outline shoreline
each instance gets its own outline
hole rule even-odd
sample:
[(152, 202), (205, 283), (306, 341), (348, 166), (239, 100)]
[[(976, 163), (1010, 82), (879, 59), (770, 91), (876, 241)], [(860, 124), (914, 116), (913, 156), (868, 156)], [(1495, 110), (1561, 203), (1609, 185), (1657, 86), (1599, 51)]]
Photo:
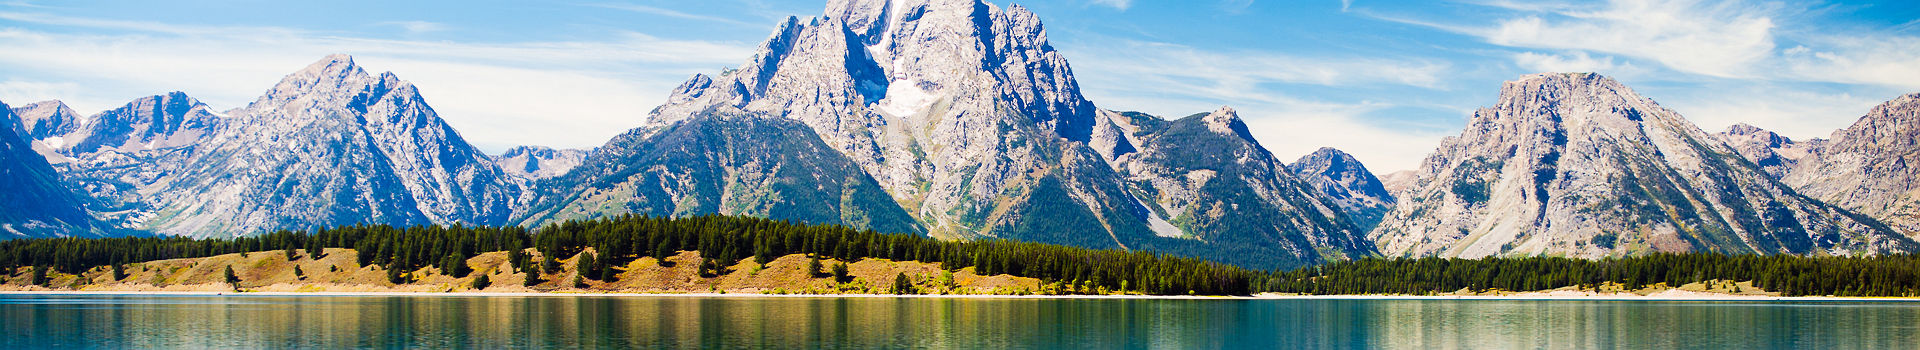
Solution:
[(0, 296), (19, 295), (140, 295), (163, 296), (306, 296), (329, 297), (616, 297), (639, 298), (655, 297), (678, 298), (903, 298), (926, 299), (1132, 299), (1155, 300), (1252, 300), (1261, 298), (1248, 296), (1168, 296), (1146, 295), (1016, 295), (960, 294), (939, 295), (925, 294), (774, 294), (752, 293), (662, 293), (600, 292), (225, 292), (203, 291), (97, 291), (48, 290), (44, 291), (0, 291)]
[(1909, 302), (1920, 303), (1920, 297), (1799, 297), (1732, 295), (1531, 295), (1524, 294), (1506, 295), (1292, 295), (1261, 294), (1250, 296), (1165, 296), (1143, 295), (904, 295), (882, 294), (771, 294), (749, 293), (617, 293), (574, 292), (252, 292), (175, 291), (0, 291), (0, 297), (22, 295), (88, 295), (101, 296), (122, 295), (145, 296), (328, 297), (599, 297), (622, 298), (685, 298), (804, 299), (839, 298), (860, 299), (901, 298), (916, 299), (1032, 299), (1181, 300), (1402, 300), (1418, 301), (1441, 300), (1492, 301), (1690, 301), (1725, 302), (1738, 301), (1777, 302)]

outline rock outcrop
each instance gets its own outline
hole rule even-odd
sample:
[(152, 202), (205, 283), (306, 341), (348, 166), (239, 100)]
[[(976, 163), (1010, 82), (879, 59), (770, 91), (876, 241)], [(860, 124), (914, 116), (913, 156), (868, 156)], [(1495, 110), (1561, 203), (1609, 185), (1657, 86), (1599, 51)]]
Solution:
[(1815, 139), (1804, 142), (1799, 142), (1772, 132), (1748, 124), (1740, 123), (1732, 126), (1726, 131), (1713, 135), (1718, 139), (1734, 149), (1738, 154), (1759, 166), (1774, 178), (1784, 178), (1797, 168), (1802, 159), (1819, 153), (1826, 143), (1824, 139)]
[(1808, 196), (1878, 218), (1910, 236), (1920, 236), (1920, 131), (1920, 93), (1901, 96), (1877, 106), (1851, 126), (1833, 133), (1828, 143), (1816, 150), (1815, 155), (1805, 158), (1782, 180)]

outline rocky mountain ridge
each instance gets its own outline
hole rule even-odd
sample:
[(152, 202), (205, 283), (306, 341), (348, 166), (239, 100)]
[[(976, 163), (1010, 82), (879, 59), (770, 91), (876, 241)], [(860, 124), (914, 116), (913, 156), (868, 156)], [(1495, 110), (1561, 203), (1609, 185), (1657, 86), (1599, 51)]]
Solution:
[[(1811, 150), (1780, 180), (1809, 196), (1880, 219), (1911, 236), (1920, 236), (1920, 165), (1920, 121), (1920, 92), (1897, 97), (1873, 108), (1853, 125), (1833, 133), (1830, 140)], [(1772, 151), (1779, 153), (1798, 151), (1791, 147), (1776, 148)]]
[(1505, 84), (1497, 104), (1478, 111), (1462, 135), (1446, 139), (1438, 151), (1423, 162), (1413, 188), (1402, 193), (1401, 202), (1371, 234), (1385, 255), (1471, 257), (1502, 255), (1561, 255), (1587, 258), (1656, 252), (1705, 251), (1736, 253), (1841, 254), (1886, 254), (1916, 251), (1920, 245), (1875, 220), (1799, 195), (1680, 116), (1607, 77), (1582, 73), (1533, 74)]

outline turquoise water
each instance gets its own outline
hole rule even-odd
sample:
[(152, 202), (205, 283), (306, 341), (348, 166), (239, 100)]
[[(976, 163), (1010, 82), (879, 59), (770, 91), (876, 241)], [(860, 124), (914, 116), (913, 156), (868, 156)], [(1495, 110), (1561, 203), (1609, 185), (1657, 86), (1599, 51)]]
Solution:
[(1766, 348), (1832, 349), (1920, 347), (1920, 303), (1466, 300), (1243, 300), (824, 298), (590, 297), (566, 296), (514, 297), (0, 295), (0, 348), (467, 348), (585, 347), (598, 348), (1140, 348), (1144, 349), (1271, 348)]

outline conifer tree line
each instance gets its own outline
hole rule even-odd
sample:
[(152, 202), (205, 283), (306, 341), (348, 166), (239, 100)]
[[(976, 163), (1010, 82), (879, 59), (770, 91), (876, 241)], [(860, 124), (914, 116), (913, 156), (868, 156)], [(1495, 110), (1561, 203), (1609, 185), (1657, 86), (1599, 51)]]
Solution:
[[(290, 260), (297, 259), (296, 247), (314, 255), (326, 248), (348, 248), (358, 250), (358, 264), (381, 266), (395, 283), (408, 283), (406, 272), (431, 266), (458, 277), (471, 273), (464, 261), (480, 253), (507, 251), (512, 268), (525, 273), (559, 277), (559, 259), (581, 256), (574, 262), (581, 278), (610, 281), (632, 261), (649, 256), (661, 262), (684, 251), (700, 252), (702, 275), (717, 275), (746, 258), (763, 264), (784, 255), (799, 254), (853, 261), (870, 258), (937, 263), (950, 270), (972, 267), (981, 275), (1006, 274), (1077, 285), (1150, 294), (1247, 295), (1265, 273), (1198, 259), (1165, 256), (1153, 253), (1103, 250), (1000, 240), (945, 241), (909, 234), (889, 234), (834, 225), (808, 225), (750, 217), (714, 216), (670, 218), (624, 215), (599, 219), (568, 221), (531, 231), (516, 227), (420, 226), (402, 228), (382, 225), (356, 225), (302, 232), (281, 231), (258, 236), (223, 239), (197, 239), (176, 237), (66, 238), (0, 241), (0, 272), (27, 266), (73, 273), (97, 267), (167, 259), (207, 257), (224, 254), (283, 250)], [(539, 253), (539, 259), (524, 251), (530, 248)]]
[[(0, 241), (0, 272), (29, 266), (36, 277), (52, 271), (72, 273), (106, 265), (121, 272), (124, 264), (158, 260), (280, 250), (288, 259), (319, 258), (323, 248), (348, 248), (358, 250), (358, 264), (381, 266), (395, 283), (409, 283), (410, 271), (432, 266), (457, 277), (473, 272), (464, 262), (480, 253), (506, 251), (512, 268), (529, 276), (528, 285), (550, 278), (563, 278), (559, 259), (580, 256), (573, 263), (580, 279), (611, 281), (634, 260), (649, 257), (664, 265), (667, 258), (687, 251), (699, 251), (701, 275), (715, 277), (746, 258), (763, 264), (781, 256), (798, 254), (849, 261), (871, 258), (936, 263), (951, 271), (972, 266), (981, 275), (1006, 274), (1109, 290), (1149, 294), (1244, 295), (1257, 292), (1316, 294), (1432, 294), (1466, 290), (1536, 291), (1567, 287), (1591, 288), (1610, 283), (1633, 289), (1664, 282), (1670, 286), (1707, 281), (1753, 281), (1755, 287), (1789, 296), (1920, 296), (1920, 255), (1857, 257), (1815, 257), (1784, 255), (1727, 255), (1708, 253), (1661, 254), (1594, 260), (1548, 257), (1464, 259), (1431, 258), (1403, 259), (1362, 258), (1291, 270), (1263, 272), (1197, 259), (1115, 250), (1101, 250), (1002, 240), (942, 241), (917, 235), (876, 233), (834, 225), (809, 225), (749, 217), (715, 216), (668, 218), (627, 215), (554, 224), (532, 231), (517, 227), (419, 226), (355, 225), (301, 232), (281, 231), (258, 236), (223, 239), (196, 239), (176, 237), (64, 238)], [(831, 270), (815, 260), (808, 265), (822, 277), (846, 267), (836, 262)]]
[(1272, 292), (1314, 294), (1404, 294), (1421, 295), (1454, 292), (1464, 289), (1477, 292), (1492, 290), (1517, 291), (1534, 291), (1573, 287), (1591, 290), (1602, 284), (1612, 283), (1631, 290), (1662, 283), (1675, 287), (1689, 283), (1713, 281), (1752, 281), (1754, 287), (1788, 296), (1920, 296), (1920, 255), (1901, 255), (1862, 257), (1814, 257), (1790, 255), (1727, 255), (1712, 253), (1659, 253), (1642, 256), (1592, 260), (1552, 257), (1464, 259), (1429, 258), (1413, 259), (1387, 259), (1373, 258), (1336, 262), (1272, 274), (1261, 289)]

